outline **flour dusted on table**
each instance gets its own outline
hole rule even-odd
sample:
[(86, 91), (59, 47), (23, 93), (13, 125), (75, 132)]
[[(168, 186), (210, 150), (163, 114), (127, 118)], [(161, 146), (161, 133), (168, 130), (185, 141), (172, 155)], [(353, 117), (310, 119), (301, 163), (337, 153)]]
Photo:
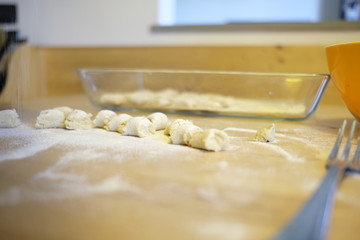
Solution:
[(19, 126), (21, 123), (19, 116), (15, 109), (8, 109), (6, 110), (1, 110), (0, 113), (0, 128), (13, 128)]

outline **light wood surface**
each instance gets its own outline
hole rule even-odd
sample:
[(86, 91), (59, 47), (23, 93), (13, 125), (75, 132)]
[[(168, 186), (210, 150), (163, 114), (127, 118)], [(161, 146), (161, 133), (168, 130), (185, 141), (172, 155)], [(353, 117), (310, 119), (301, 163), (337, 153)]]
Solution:
[[(26, 136), (18, 135), (11, 138), (4, 129), (0, 129), (3, 135), (0, 146), (0, 152), (6, 152), (13, 147), (16, 154), (0, 162), (0, 239), (268, 239), (277, 232), (313, 192), (325, 172), (325, 159), (331, 148), (342, 119), (351, 119), (349, 112), (342, 106), (321, 105), (316, 114), (306, 121), (299, 122), (275, 121), (277, 132), (276, 143), (252, 143), (255, 130), (268, 126), (273, 121), (263, 120), (228, 118), (207, 118), (191, 116), (168, 115), (170, 119), (185, 118), (204, 128), (237, 128), (242, 131), (228, 131), (231, 138), (231, 148), (224, 152), (210, 152), (162, 143), (157, 140), (126, 137), (100, 130), (83, 138), (83, 143), (75, 143), (71, 146), (65, 144), (73, 136), (82, 135), (85, 131), (53, 130), (38, 130)], [(351, 176), (345, 180), (339, 189), (328, 239), (359, 239), (360, 206), (359, 176)], [(40, 110), (57, 106), (66, 105), (96, 114), (98, 110), (91, 106), (84, 95), (79, 96), (39, 99), (25, 104), (23, 113), (24, 125), (19, 127), (19, 132), (25, 125), (31, 128)], [(96, 142), (105, 140), (108, 136), (124, 144), (121, 151)], [(54, 145), (47, 143), (60, 135), (65, 137)], [(16, 149), (22, 149), (29, 155), (15, 159), (19, 153)], [(31, 154), (29, 148), (40, 149)], [(41, 141), (38, 134), (48, 137)], [(129, 113), (133, 115), (142, 115), (142, 113)]]
[[(157, 139), (144, 139), (123, 136), (98, 129), (78, 132), (61, 129), (34, 130), (33, 125), (40, 110), (64, 105), (84, 110), (95, 115), (98, 110), (90, 104), (83, 93), (74, 69), (78, 67), (128, 67), (237, 70), (287, 72), (327, 72), (322, 46), (297, 47), (293, 46), (283, 47), (156, 47), (122, 48), (49, 48), (24, 46), (13, 56), (12, 67), (19, 66), (18, 70), (11, 70), (12, 74), (30, 73), (15, 82), (16, 76), (11, 74), (10, 83), (0, 99), (2, 106), (18, 106), (23, 125), (15, 129), (0, 129), (0, 239), (268, 239), (274, 235), (291, 217), (311, 194), (325, 173), (325, 161), (343, 119), (353, 119), (342, 103), (333, 87), (329, 87), (315, 114), (307, 121), (278, 121), (251, 119), (168, 115), (170, 119), (183, 118), (191, 120), (202, 128), (234, 129), (228, 132), (231, 138), (231, 149), (221, 152), (208, 152), (187, 147), (162, 143)], [(347, 178), (338, 191), (328, 239), (359, 239), (360, 209), (360, 177), (355, 175)], [(252, 140), (256, 130), (266, 127), (275, 122), (277, 134), (275, 143), (256, 143)], [(129, 113), (135, 116), (145, 113)]]

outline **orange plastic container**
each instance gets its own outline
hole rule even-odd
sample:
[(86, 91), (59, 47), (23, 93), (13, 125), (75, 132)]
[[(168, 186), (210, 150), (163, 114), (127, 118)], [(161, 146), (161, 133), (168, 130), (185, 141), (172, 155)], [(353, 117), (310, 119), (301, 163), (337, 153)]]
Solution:
[(360, 42), (353, 42), (351, 43), (337, 44), (326, 47), (327, 59), (332, 81), (338, 90), (343, 100), (350, 111), (359, 121), (360, 119)]

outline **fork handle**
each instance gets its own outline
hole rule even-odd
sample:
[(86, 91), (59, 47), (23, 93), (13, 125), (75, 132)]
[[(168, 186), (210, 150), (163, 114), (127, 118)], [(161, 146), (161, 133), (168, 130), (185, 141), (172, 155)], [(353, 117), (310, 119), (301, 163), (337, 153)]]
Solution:
[(285, 227), (280, 233), (273, 238), (275, 240), (315, 240), (320, 240), (326, 237), (327, 228), (330, 221), (334, 198), (337, 187), (344, 175), (345, 168), (333, 165), (328, 170), (320, 185), (315, 192), (298, 213)]

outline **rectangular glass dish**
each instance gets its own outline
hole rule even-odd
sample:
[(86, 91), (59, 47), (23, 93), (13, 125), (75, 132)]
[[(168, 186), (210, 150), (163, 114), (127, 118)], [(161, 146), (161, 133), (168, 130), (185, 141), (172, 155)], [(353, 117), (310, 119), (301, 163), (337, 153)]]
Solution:
[(220, 116), (277, 119), (292, 120), (303, 120), (309, 117), (316, 109), (330, 78), (327, 74), (277, 73), (217, 71), (158, 70), (152, 69), (77, 69), (82, 81), (83, 87), (91, 102), (96, 106), (103, 109), (110, 109), (116, 111), (146, 111), (150, 112), (159, 111), (167, 113), (190, 114), (205, 116)]

